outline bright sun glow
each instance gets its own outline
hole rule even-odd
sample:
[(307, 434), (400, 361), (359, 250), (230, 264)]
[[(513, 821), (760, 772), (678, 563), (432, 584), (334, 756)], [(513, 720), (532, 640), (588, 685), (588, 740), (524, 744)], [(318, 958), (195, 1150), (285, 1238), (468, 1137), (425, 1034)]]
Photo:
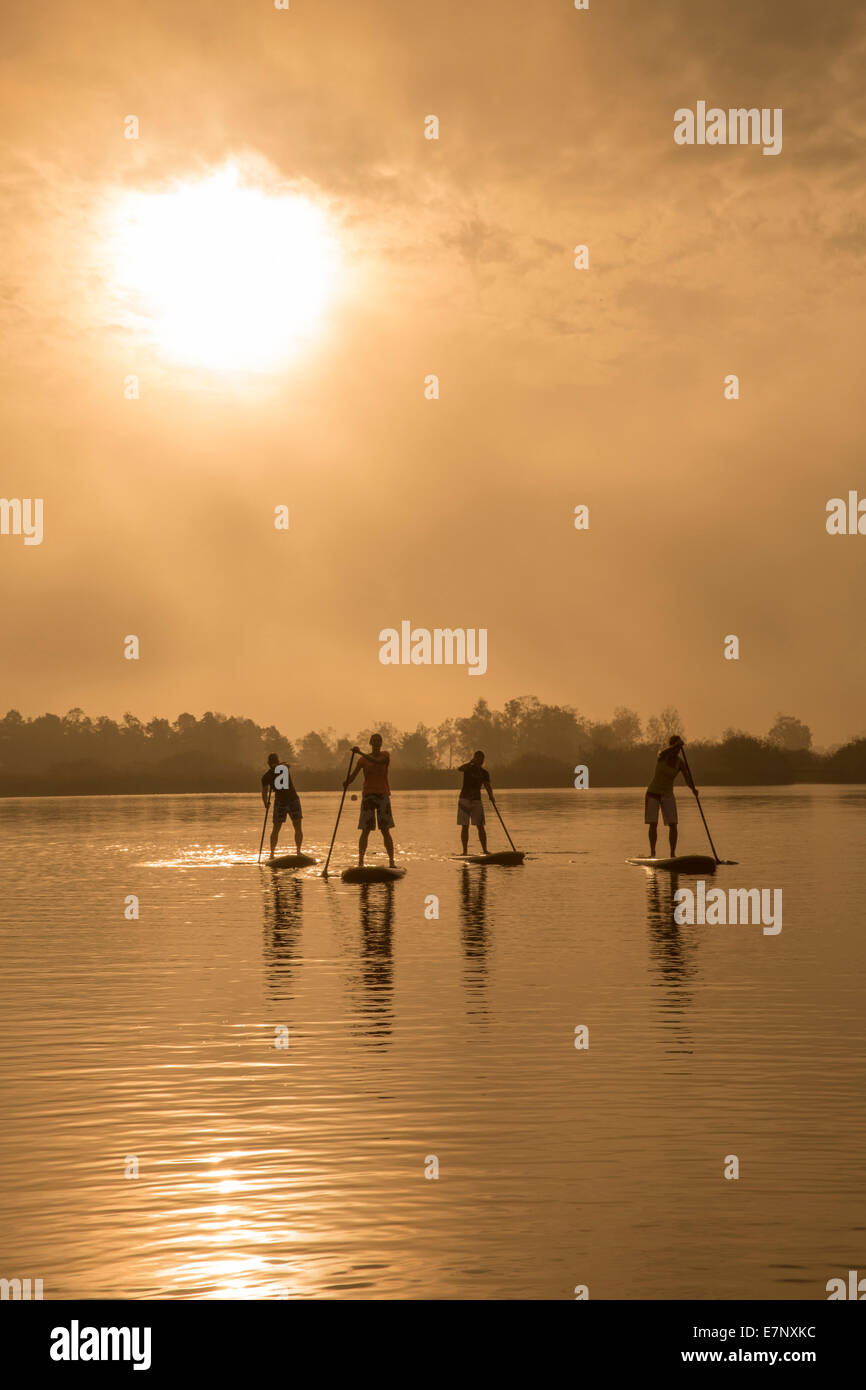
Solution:
[(337, 245), (324, 211), (302, 195), (243, 184), (236, 168), (230, 165), (203, 179), (184, 182), (165, 192), (127, 195), (119, 210), (112, 238), (115, 290), (122, 295), (134, 317), (169, 359), (214, 369), (265, 372), (279, 370), (318, 332), (334, 290), (338, 267)]

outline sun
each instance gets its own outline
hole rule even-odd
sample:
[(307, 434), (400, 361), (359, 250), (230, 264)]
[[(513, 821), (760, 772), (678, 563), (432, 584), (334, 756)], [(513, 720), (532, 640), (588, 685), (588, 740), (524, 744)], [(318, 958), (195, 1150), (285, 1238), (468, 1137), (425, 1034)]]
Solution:
[(203, 178), (179, 182), (166, 191), (125, 194), (117, 208), (110, 238), (113, 287), (125, 304), (128, 320), (134, 322), (169, 360), (217, 370), (273, 373), (284, 367), (320, 332), (339, 275), (339, 248), (325, 209), (303, 194), (274, 188), (273, 182), (243, 180), (237, 166), (229, 164)]

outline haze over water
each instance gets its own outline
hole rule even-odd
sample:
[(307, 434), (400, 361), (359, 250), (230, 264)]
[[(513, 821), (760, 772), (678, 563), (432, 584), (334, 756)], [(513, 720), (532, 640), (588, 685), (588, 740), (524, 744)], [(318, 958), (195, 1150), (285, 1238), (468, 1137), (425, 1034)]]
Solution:
[[(702, 798), (720, 855), (741, 861), (717, 872), (717, 886), (783, 889), (783, 931), (764, 937), (760, 926), (675, 926), (670, 879), (623, 863), (645, 849), (641, 790), (503, 792), (499, 801), (515, 841), (531, 855), (521, 869), (467, 867), (449, 857), (460, 849), (452, 793), (395, 793), (397, 854), (409, 872), (397, 885), (351, 886), (318, 877), (336, 811), (334, 794), (304, 794), (306, 846), (321, 862), (303, 874), (255, 867), (262, 805), (247, 795), (0, 800), (4, 1046), (1, 1274), (44, 1279), (45, 1298), (568, 1298), (584, 1283), (593, 1298), (824, 1299), (827, 1279), (865, 1265), (863, 927), (852, 907), (863, 895), (863, 787), (712, 790)], [(334, 863), (339, 870), (355, 858), (357, 803), (347, 802)], [(681, 795), (681, 852), (706, 850), (695, 808)], [(140, 896), (140, 920), (123, 918), (127, 894)], [(728, 1154), (740, 1158), (739, 1181), (722, 1176)], [(589, 1027), (589, 1050), (574, 1049), (574, 1028)], [(429, 894), (439, 896), (439, 920), (424, 918)], [(506, 847), (499, 825), (489, 820), (491, 848)], [(439, 1158), (439, 1180), (424, 1178), (428, 1155)], [(279, 1027), (290, 1030), (287, 1051), (273, 1045)], [(123, 1176), (133, 1154), (140, 1176)]]

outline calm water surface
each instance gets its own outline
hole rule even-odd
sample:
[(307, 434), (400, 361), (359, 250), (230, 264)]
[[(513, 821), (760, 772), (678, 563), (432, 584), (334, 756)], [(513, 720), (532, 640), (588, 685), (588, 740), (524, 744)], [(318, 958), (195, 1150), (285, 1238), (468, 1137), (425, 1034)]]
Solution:
[[(459, 848), (451, 793), (395, 793), (398, 852), (410, 871), (399, 884), (360, 887), (255, 866), (262, 806), (255, 795), (0, 800), (3, 1058), (1, 1275), (43, 1278), (45, 1298), (570, 1298), (579, 1283), (595, 1298), (824, 1298), (827, 1279), (866, 1267), (863, 853), (866, 788), (710, 790), (703, 800), (720, 854), (741, 862), (716, 874), (719, 886), (782, 888), (783, 931), (771, 937), (756, 926), (675, 926), (670, 878), (625, 865), (626, 855), (645, 852), (640, 790), (504, 792), (499, 800), (515, 840), (531, 854), (521, 869), (467, 867), (449, 857)], [(305, 795), (306, 848), (324, 858), (337, 797)], [(694, 807), (681, 795), (681, 851), (706, 849)], [(357, 803), (347, 803), (335, 864), (351, 862)], [(739, 1157), (740, 1180), (724, 1180), (726, 1155)], [(574, 1049), (575, 1026), (589, 1027), (589, 1050)], [(123, 916), (128, 894), (140, 897), (140, 919)], [(439, 898), (438, 921), (424, 916), (428, 894)], [(494, 847), (506, 846), (498, 825), (489, 826)]]

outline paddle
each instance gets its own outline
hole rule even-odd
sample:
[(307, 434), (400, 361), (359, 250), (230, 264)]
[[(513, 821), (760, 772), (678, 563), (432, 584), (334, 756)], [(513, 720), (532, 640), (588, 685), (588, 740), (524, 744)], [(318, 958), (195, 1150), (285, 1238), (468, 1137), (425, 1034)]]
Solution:
[(260, 864), (267, 823), (271, 794), (271, 788), (269, 785), (261, 838), (258, 856), (258, 861)]
[(493, 797), (491, 795), (490, 799), (492, 803), (512, 850), (516, 853), (518, 853), (502, 817), (497, 804)]
[[(692, 788), (701, 817), (716, 863), (721, 864), (722, 862), (719, 857), (712, 839), (699, 796), (693, 785)], [(681, 745), (680, 751), (690, 779), (694, 783), (684, 746)]]
[[(347, 788), (344, 782), (342, 795), (334, 829), (325, 865), (323, 870), (321, 876), (327, 878), (328, 876), (328, 868), (335, 841), (346, 794)], [(353, 761), (355, 754), (354, 748), (350, 755), (349, 764), (346, 776), (346, 781), (351, 774)]]

